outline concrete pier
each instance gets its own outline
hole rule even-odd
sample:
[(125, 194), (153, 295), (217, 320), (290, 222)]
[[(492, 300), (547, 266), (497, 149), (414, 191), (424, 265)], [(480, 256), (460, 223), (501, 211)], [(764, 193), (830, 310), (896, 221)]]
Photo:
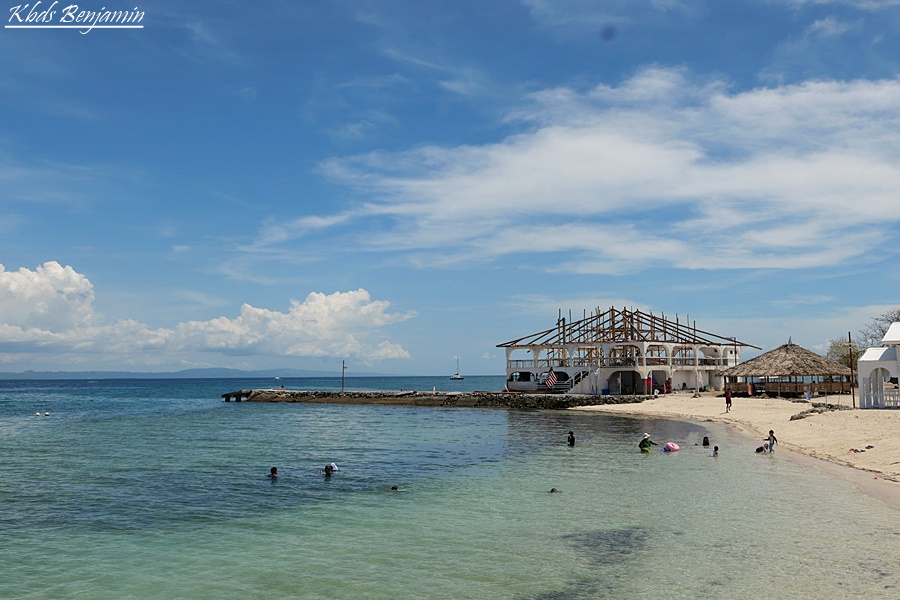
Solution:
[(238, 402), (242, 401), (244, 399), (249, 399), (254, 390), (239, 390), (235, 391), (222, 394), (222, 397), (226, 402), (230, 402), (232, 399)]
[(221, 394), (225, 401), (274, 402), (297, 403), (360, 404), (415, 406), (485, 408), (532, 409), (555, 410), (575, 407), (611, 404), (636, 403), (644, 401), (650, 396), (565, 394), (532, 394), (497, 392), (447, 392), (413, 391), (394, 392), (384, 391), (349, 391), (345, 392), (289, 390), (281, 389), (242, 390)]

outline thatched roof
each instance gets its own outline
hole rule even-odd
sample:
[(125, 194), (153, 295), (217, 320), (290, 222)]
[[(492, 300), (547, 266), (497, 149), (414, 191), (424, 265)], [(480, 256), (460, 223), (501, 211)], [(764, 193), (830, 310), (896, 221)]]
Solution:
[(722, 375), (730, 377), (793, 377), (816, 376), (851, 376), (851, 370), (844, 366), (795, 344), (788, 343), (752, 359), (730, 368), (722, 371)]

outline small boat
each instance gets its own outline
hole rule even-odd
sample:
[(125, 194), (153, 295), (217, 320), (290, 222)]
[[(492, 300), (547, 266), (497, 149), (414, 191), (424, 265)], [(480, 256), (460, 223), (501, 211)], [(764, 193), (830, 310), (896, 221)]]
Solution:
[(459, 358), (458, 356), (456, 357), (457, 365), (456, 373), (449, 378), (449, 379), (454, 380), (462, 380), (465, 378), (459, 374)]

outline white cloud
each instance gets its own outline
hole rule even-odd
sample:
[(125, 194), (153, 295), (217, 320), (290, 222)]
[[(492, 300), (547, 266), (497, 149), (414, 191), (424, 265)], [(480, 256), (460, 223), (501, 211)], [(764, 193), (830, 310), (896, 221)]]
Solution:
[(839, 21), (832, 16), (817, 20), (808, 28), (811, 34), (827, 37), (837, 37), (848, 31), (851, 27), (847, 24)]
[(372, 299), (365, 289), (327, 294), (313, 292), (302, 301), (292, 300), (288, 312), (273, 311), (244, 304), (236, 318), (220, 317), (206, 321), (190, 321), (171, 328), (152, 329), (137, 320), (129, 319), (106, 324), (93, 308), (94, 290), (90, 280), (70, 267), (51, 261), (32, 270), (5, 271), (0, 264), (0, 336), (4, 346), (19, 353), (58, 354), (61, 362), (104, 361), (108, 364), (119, 364), (128, 355), (129, 365), (141, 360), (136, 355), (145, 355), (145, 364), (163, 362), (196, 362), (197, 355), (204, 353), (234, 356), (351, 357), (365, 363), (387, 359), (410, 358), (402, 346), (382, 338), (381, 328), (415, 317), (415, 312), (390, 312), (390, 302)]
[(324, 168), (330, 176), (364, 191), (370, 199), (355, 216), (378, 216), (397, 225), (369, 232), (360, 244), (374, 250), (401, 250), (423, 264), (445, 264), (541, 254), (560, 255), (557, 264), (573, 272), (608, 273), (652, 265), (692, 268), (802, 268), (831, 266), (854, 260), (894, 234), (900, 218), (895, 209), (900, 180), (900, 85), (897, 80), (840, 82), (824, 81), (731, 93), (722, 81), (693, 83), (683, 71), (654, 68), (642, 72), (619, 86), (599, 85), (590, 90), (554, 89), (534, 94), (529, 105), (510, 115), (528, 130), (489, 145), (452, 147), (430, 146), (396, 154), (377, 153), (330, 161)]
[(89, 326), (95, 317), (92, 306), (94, 295), (93, 286), (87, 278), (68, 266), (63, 267), (54, 260), (38, 267), (34, 271), (24, 268), (14, 271), (8, 271), (0, 264), (0, 323), (16, 325), (23, 328), (56, 332)]
[(290, 309), (285, 313), (258, 308), (245, 304), (241, 308), (240, 315), (233, 319), (222, 317), (208, 321), (192, 321), (178, 325), (173, 333), (172, 347), (207, 351), (316, 357), (351, 356), (371, 359), (408, 358), (408, 354), (402, 347), (383, 341), (373, 347), (360, 338), (386, 325), (410, 319), (415, 313), (388, 313), (389, 303), (384, 301), (372, 301), (368, 291), (360, 290), (330, 294), (312, 293), (302, 302), (292, 299)]

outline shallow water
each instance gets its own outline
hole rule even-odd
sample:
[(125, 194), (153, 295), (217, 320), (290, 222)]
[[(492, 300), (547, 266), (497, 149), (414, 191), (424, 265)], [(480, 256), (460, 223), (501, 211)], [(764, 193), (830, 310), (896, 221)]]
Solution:
[[(859, 493), (853, 486), (778, 456), (754, 455), (755, 442), (724, 427), (578, 413), (305, 404), (223, 403), (219, 394), (259, 382), (173, 381), (0, 382), (0, 562), (0, 598), (290, 598), (734, 598), (777, 593), (796, 598), (897, 598), (900, 575), (894, 565), (900, 549), (897, 511)], [(681, 452), (640, 454), (635, 444), (644, 431), (682, 446)], [(705, 434), (722, 449), (717, 459), (696, 444)], [(327, 481), (317, 470), (332, 460), (342, 469)], [(284, 475), (274, 483), (264, 477), (273, 464)], [(569, 428), (579, 436), (575, 449), (564, 445)]]

